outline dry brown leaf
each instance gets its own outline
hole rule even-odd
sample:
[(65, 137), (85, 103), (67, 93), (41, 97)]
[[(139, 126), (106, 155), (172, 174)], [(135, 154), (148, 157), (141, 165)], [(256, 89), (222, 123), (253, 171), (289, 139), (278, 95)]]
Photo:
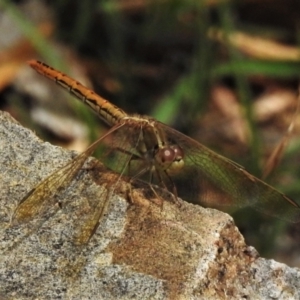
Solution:
[(247, 124), (245, 120), (241, 106), (232, 90), (224, 86), (218, 85), (212, 89), (211, 98), (215, 106), (219, 112), (223, 115), (226, 120), (226, 126), (229, 127), (228, 130), (232, 136), (231, 138), (235, 139), (244, 144), (246, 144), (249, 139), (249, 135), (250, 135)]
[(299, 112), (300, 106), (300, 86), (298, 90), (297, 106), (293, 117), (285, 135), (284, 136), (271, 154), (265, 165), (263, 169), (263, 173), (262, 178), (264, 179), (270, 175), (276, 168), (279, 164), (282, 158), (283, 154), (284, 151), (288, 144), (290, 139), (293, 132), (297, 117)]
[[(28, 39), (25, 38), (20, 40), (16, 43), (10, 47), (5, 49), (4, 51), (0, 52), (0, 90), (4, 89), (8, 85), (13, 81), (16, 75), (20, 68), (20, 67), (24, 66), (24, 62), (36, 55), (36, 50)], [(48, 37), (52, 34), (54, 28), (53, 24), (49, 22), (45, 22), (39, 26), (39, 30), (43, 36)]]
[(277, 88), (271, 92), (267, 92), (258, 98), (256, 100), (253, 106), (254, 114), (256, 120), (260, 122), (264, 122), (269, 120), (277, 115), (283, 114), (295, 105), (295, 92), (289, 89)]
[[(228, 39), (233, 46), (239, 49), (243, 53), (255, 58), (273, 60), (300, 61), (300, 48), (293, 46), (288, 46), (275, 41), (257, 36), (251, 35), (241, 32), (234, 32), (229, 34)], [(208, 32), (208, 36), (212, 39), (223, 43), (226, 41), (226, 37), (225, 33), (221, 30), (213, 28)]]

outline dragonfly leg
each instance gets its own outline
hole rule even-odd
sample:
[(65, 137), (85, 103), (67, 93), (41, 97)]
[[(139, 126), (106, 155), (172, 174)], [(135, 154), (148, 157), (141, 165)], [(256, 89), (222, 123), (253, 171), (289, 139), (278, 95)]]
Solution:
[(167, 172), (168, 171), (164, 170), (164, 173), (167, 178), (168, 178), (170, 185), (171, 188), (168, 188), (164, 181), (163, 180), (161, 175), (157, 170), (157, 174), (162, 182), (163, 185), (168, 192), (171, 190), (172, 198), (174, 203), (180, 207), (181, 205), (178, 199), (178, 195), (176, 186), (174, 182)]
[[(140, 177), (147, 172), (151, 171), (150, 170), (150, 166), (146, 166), (146, 167), (140, 170), (140, 171), (130, 178), (130, 189), (129, 194), (130, 194), (129, 198), (130, 198), (132, 203), (134, 202), (133, 198), (134, 199), (132, 191), (132, 185), (131, 183), (136, 179)], [(131, 152), (121, 148), (115, 148), (119, 151), (130, 156), (127, 166), (128, 175), (130, 175), (130, 166), (132, 161), (137, 160), (144, 160), (142, 157), (137, 155), (138, 154), (131, 153)], [(161, 198), (154, 189), (152, 185), (152, 172), (150, 172), (150, 179), (149, 183), (147, 183), (150, 188), (155, 196), (156, 198), (160, 200), (159, 203), (156, 200), (155, 204), (162, 206), (163, 201)]]

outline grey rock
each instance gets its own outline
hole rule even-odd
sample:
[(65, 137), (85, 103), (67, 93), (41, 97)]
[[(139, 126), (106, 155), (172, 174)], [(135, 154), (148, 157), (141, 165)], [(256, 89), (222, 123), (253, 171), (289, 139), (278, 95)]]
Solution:
[[(24, 128), (7, 114), (0, 111), (0, 299), (300, 299), (300, 270), (274, 261), (260, 258), (254, 248), (247, 246), (230, 216), (213, 209), (205, 209), (180, 200), (180, 206), (169, 198), (159, 206), (151, 197), (147, 186), (137, 182), (132, 188), (127, 180), (120, 180), (119, 176), (109, 171), (96, 160), (91, 158), (72, 180), (66, 189), (60, 191), (50, 199), (44, 199), (43, 206), (39, 201), (37, 206), (43, 207), (30, 221), (14, 223), (13, 213), (23, 197), (44, 178), (67, 163), (78, 154), (51, 145), (40, 140), (29, 130)], [(88, 241), (82, 242), (87, 224), (97, 215), (98, 208), (104, 208), (97, 229)]]

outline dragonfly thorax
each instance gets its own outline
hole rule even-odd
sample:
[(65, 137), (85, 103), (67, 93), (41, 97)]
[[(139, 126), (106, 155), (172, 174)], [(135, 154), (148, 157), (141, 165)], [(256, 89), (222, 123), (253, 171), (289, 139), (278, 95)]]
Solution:
[(162, 169), (167, 172), (171, 174), (177, 173), (180, 169), (181, 170), (184, 165), (184, 153), (182, 149), (177, 145), (167, 145), (169, 146), (164, 146), (158, 149), (154, 156), (156, 163), (160, 169)]

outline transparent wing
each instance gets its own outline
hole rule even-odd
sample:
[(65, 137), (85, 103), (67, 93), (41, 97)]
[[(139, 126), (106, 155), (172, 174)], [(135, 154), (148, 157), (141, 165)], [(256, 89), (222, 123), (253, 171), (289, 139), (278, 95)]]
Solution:
[(177, 144), (183, 149), (185, 157), (184, 158), (185, 165), (178, 175), (174, 178), (178, 191), (179, 196), (191, 196), (195, 202), (203, 202), (209, 204), (214, 203), (217, 195), (222, 196), (217, 199), (224, 199), (217, 205), (232, 205), (238, 207), (250, 206), (261, 212), (287, 221), (294, 222), (300, 221), (300, 208), (298, 204), (266, 183), (250, 174), (242, 167), (230, 160), (212, 151), (194, 140), (175, 130), (157, 121), (157, 125), (165, 132), (169, 142)]
[[(53, 210), (56, 195), (69, 186), (71, 182), (88, 158), (100, 144), (103, 144), (105, 151), (102, 155), (102, 159), (107, 167), (121, 174), (112, 176), (110, 180), (102, 178), (102, 174), (98, 175), (96, 181), (106, 186), (106, 189), (99, 194), (95, 195), (95, 199), (89, 199), (89, 210), (82, 214), (80, 218), (74, 218), (74, 242), (78, 245), (83, 245), (87, 243), (94, 233), (97, 228), (105, 210), (109, 199), (113, 194), (119, 183), (120, 177), (125, 173), (135, 174), (145, 167), (145, 162), (140, 156), (137, 146), (141, 138), (142, 128), (133, 124), (127, 124), (125, 121), (111, 128), (107, 133), (94, 143), (84, 152), (77, 156), (63, 167), (53, 173), (40, 183), (23, 198), (14, 212), (12, 223), (16, 224), (29, 222), (41, 216), (46, 212)], [(90, 172), (91, 176), (96, 176), (95, 173), (101, 172), (101, 168), (98, 168), (96, 164)], [(38, 223), (34, 228), (35, 230), (42, 224)]]
[(83, 165), (87, 159), (94, 151), (99, 144), (108, 136), (115, 131), (122, 127), (125, 124), (118, 124), (112, 128), (103, 136), (89, 147), (86, 151), (80, 154), (71, 161), (61, 168), (53, 173), (40, 183), (25, 196), (21, 201), (17, 207), (14, 213), (13, 218), (13, 223), (19, 223), (26, 222), (30, 221), (33, 217), (41, 213), (46, 210), (49, 205), (54, 205), (51, 201), (55, 194), (59, 193), (63, 189), (67, 187), (76, 175)]

